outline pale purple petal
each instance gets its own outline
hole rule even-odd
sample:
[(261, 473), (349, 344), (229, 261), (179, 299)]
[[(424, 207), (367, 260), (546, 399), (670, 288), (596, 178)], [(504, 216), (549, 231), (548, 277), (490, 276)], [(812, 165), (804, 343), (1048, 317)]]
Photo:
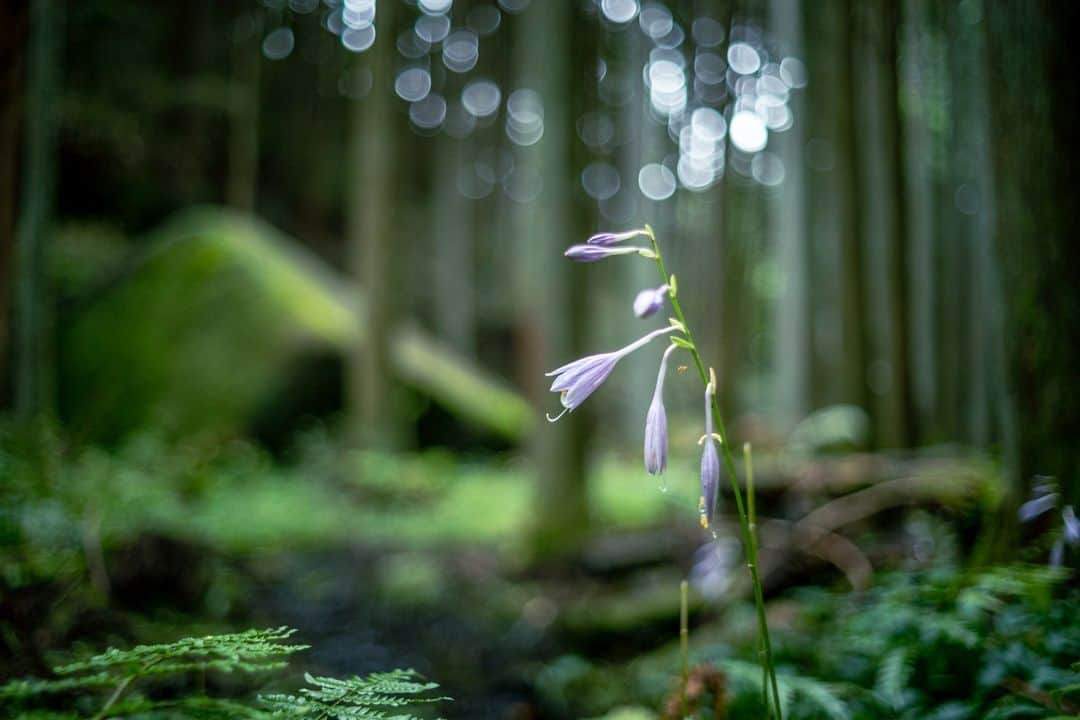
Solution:
[(710, 383), (705, 392), (705, 429), (704, 446), (701, 461), (700, 472), (703, 524), (707, 527), (713, 527), (717, 507), (720, 467), (716, 442), (713, 436), (714, 429), (711, 402), (713, 389)]
[(657, 288), (651, 288), (640, 291), (636, 297), (633, 304), (633, 310), (636, 317), (642, 318), (650, 316), (656, 313), (663, 305), (669, 289), (669, 286), (665, 284)]
[(681, 329), (674, 325), (652, 331), (617, 351), (587, 356), (564, 365), (545, 375), (555, 377), (550, 387), (551, 391), (561, 393), (561, 402), (564, 408), (571, 410), (577, 407), (586, 399), (605, 381), (621, 358), (638, 349), (657, 337)]
[(710, 436), (706, 438), (701, 460), (701, 494), (703, 506), (702, 510), (706, 527), (712, 527), (714, 524), (717, 506), (720, 467), (716, 441)]
[(1071, 546), (1075, 546), (1080, 543), (1080, 520), (1078, 520), (1072, 505), (1068, 505), (1063, 509), (1062, 514), (1064, 529), (1064, 540)]
[(595, 234), (587, 239), (587, 244), (601, 246), (610, 246), (615, 245), (625, 240), (648, 234), (642, 229), (637, 229), (620, 233), (604, 232)]
[(647, 472), (654, 475), (662, 474), (666, 470), (668, 443), (668, 433), (666, 413), (663, 401), (663, 389), (668, 359), (677, 346), (671, 345), (665, 351), (662, 357), (652, 400), (647, 413), (644, 443), (644, 461)]
[(644, 249), (630, 246), (626, 247), (607, 247), (599, 245), (581, 244), (570, 246), (564, 253), (565, 256), (575, 261), (584, 263), (595, 262), (613, 256), (634, 254)]
[(1019, 519), (1023, 522), (1028, 522), (1051, 510), (1056, 506), (1058, 495), (1052, 492), (1052, 493), (1038, 497), (1023, 504), (1019, 509), (1018, 513)]

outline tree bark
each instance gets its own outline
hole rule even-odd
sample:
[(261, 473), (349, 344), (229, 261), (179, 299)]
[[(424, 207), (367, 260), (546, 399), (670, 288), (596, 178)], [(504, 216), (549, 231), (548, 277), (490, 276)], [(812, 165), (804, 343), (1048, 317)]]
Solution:
[(231, 83), (230, 90), (230, 118), (228, 152), (228, 171), (226, 187), (226, 204), (246, 212), (254, 212), (258, 185), (259, 151), (259, 126), (262, 22), (263, 12), (261, 8), (243, 10), (235, 19), (233, 29)]
[[(548, 391), (543, 372), (582, 354), (586, 317), (584, 268), (567, 261), (561, 255), (569, 240), (588, 233), (592, 211), (569, 178), (576, 178), (574, 120), (585, 74), (572, 59), (590, 58), (587, 33), (596, 32), (578, 16), (571, 3), (532, 3), (516, 20), (515, 66), (518, 86), (539, 92), (544, 106), (544, 136), (533, 146), (517, 148), (518, 172), (538, 171), (543, 184), (538, 200), (516, 206), (513, 219), (520, 319), (518, 325), (525, 362), (521, 377), (537, 407), (552, 410), (558, 407), (557, 397)], [(585, 468), (587, 444), (591, 433), (588, 404), (553, 424), (543, 424), (532, 443), (531, 452), (536, 468), (535, 513), (529, 541), (535, 559), (565, 556), (577, 552), (589, 526)]]
[(15, 273), (13, 265), (16, 243), (15, 217), (17, 202), (19, 145), (23, 111), (23, 82), (27, 16), (24, 3), (18, 0), (4, 0), (2, 15), (6, 20), (0, 28), (0, 98), (4, 98), (0, 111), (0, 407), (7, 407), (12, 401), (12, 335), (11, 316)]
[(1080, 383), (1076, 382), (1080, 342), (1080, 291), (1077, 284), (1076, 213), (1080, 203), (1080, 179), (1075, 159), (1080, 149), (1074, 120), (1080, 107), (1080, 88), (1075, 79), (1073, 32), (1080, 20), (1080, 6), (1068, 2), (1034, 1), (1019, 3), (986, 3), (992, 147), (996, 204), (994, 235), (1006, 307), (1005, 318), (1009, 381), (1017, 431), (1011, 500), (1020, 500), (1026, 493), (1026, 483), (1034, 474), (1055, 475), (1065, 487), (1068, 500), (1076, 504), (1080, 494)]
[(29, 8), (29, 33), (27, 70), (25, 163), (17, 237), (15, 289), (15, 328), (17, 334), (15, 396), (17, 412), (26, 419), (48, 414), (51, 408), (53, 379), (50, 302), (45, 269), (45, 247), (50, 232), (55, 202), (55, 157), (57, 106), (62, 18), (61, 8), (49, 0), (36, 0)]
[(391, 373), (389, 339), (395, 325), (401, 288), (398, 283), (396, 258), (401, 240), (397, 233), (394, 216), (397, 200), (396, 183), (399, 176), (394, 165), (397, 155), (398, 120), (394, 115), (393, 75), (395, 58), (395, 2), (378, 3), (377, 39), (373, 47), (352, 59), (357, 63), (369, 63), (374, 83), (368, 96), (353, 102), (349, 162), (353, 170), (346, 191), (346, 227), (351, 275), (360, 283), (367, 298), (364, 331), (368, 340), (353, 352), (347, 364), (347, 395), (354, 440), (369, 445), (393, 447), (402, 441), (394, 380)]

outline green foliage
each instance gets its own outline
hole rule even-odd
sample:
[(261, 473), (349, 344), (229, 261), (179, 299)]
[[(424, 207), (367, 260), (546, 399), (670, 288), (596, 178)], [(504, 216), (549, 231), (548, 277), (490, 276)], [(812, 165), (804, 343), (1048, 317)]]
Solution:
[[(296, 718), (336, 718), (340, 720), (376, 720), (380, 718), (414, 720), (415, 716), (400, 713), (400, 708), (450, 699), (426, 694), (439, 685), (422, 681), (413, 670), (397, 670), (344, 680), (304, 675), (310, 687), (301, 688), (298, 694), (277, 693), (246, 700), (208, 696), (202, 693), (182, 693), (172, 697), (137, 693), (136, 683), (169, 677), (180, 677), (194, 673), (254, 673), (283, 669), (287, 657), (308, 647), (286, 642), (296, 630), (280, 628), (184, 639), (168, 644), (141, 645), (125, 650), (112, 648), (91, 658), (54, 667), (55, 679), (16, 679), (0, 687), (0, 708), (15, 711), (21, 720), (73, 720), (91, 715), (95, 719), (135, 716), (148, 720), (187, 718), (194, 720)], [(60, 710), (54, 708), (57, 698), (69, 700)]]
[(431, 703), (450, 699), (445, 697), (432, 697), (424, 694), (437, 688), (438, 684), (422, 682), (413, 670), (398, 670), (342, 680), (305, 674), (305, 679), (312, 687), (302, 688), (299, 695), (279, 694), (265, 695), (260, 699), (279, 716), (292, 717), (336, 718), (340, 720), (375, 720), (383, 718), (398, 720), (419, 720), (415, 715), (399, 713), (394, 709), (420, 703)]
[[(1068, 571), (1050, 567), (1013, 565), (965, 572), (949, 566), (885, 576), (878, 585), (862, 594), (835, 596), (818, 592), (805, 592), (806, 609), (799, 636), (786, 639), (787, 657), (818, 676), (842, 682), (855, 689), (844, 700), (854, 720), (879, 717), (961, 719), (967, 718), (1054, 717), (1078, 710), (1074, 690), (1080, 678), (1068, 663), (1080, 653), (1080, 592), (1065, 585)], [(800, 638), (814, 638), (813, 645), (800, 643)]]

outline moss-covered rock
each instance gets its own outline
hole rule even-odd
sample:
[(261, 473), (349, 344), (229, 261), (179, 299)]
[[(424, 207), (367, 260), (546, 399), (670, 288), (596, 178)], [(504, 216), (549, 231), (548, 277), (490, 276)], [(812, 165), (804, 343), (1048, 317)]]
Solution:
[[(139, 257), (121, 263), (110, 281), (77, 283), (75, 299), (65, 304), (60, 321), (59, 356), (61, 413), (68, 424), (87, 439), (113, 442), (139, 427), (152, 426), (174, 436), (235, 434), (249, 427), (258, 412), (273, 405), (274, 396), (290, 386), (307, 360), (346, 353), (356, 342), (364, 342), (361, 294), (331, 268), (265, 222), (220, 208), (204, 207), (181, 212), (149, 236)], [(396, 373), (403, 382), (477, 426), (509, 440), (519, 439), (531, 424), (533, 414), (525, 400), (479, 369), (457, 358), (420, 330), (405, 326), (381, 341), (390, 343)], [(76, 232), (58, 245), (68, 258), (78, 258), (88, 239)]]

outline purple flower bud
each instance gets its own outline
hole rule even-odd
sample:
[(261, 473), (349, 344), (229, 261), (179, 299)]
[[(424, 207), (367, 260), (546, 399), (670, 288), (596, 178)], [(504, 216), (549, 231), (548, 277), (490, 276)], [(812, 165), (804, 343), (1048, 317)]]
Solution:
[(647, 249), (634, 246), (614, 247), (606, 247), (598, 245), (578, 244), (572, 246), (565, 251), (564, 255), (573, 260), (584, 263), (595, 262), (613, 256), (635, 254)]
[(653, 315), (663, 306), (664, 300), (668, 293), (670, 286), (665, 284), (656, 288), (646, 289), (639, 292), (634, 301), (633, 306), (634, 314), (639, 318), (644, 318)]
[(561, 402), (565, 410), (554, 418), (547, 418), (553, 422), (580, 405), (605, 381), (621, 358), (642, 347), (658, 336), (680, 329), (674, 325), (651, 332), (617, 351), (586, 356), (558, 368), (545, 375), (556, 377), (549, 390), (561, 393)]
[(645, 236), (648, 234), (644, 229), (633, 229), (635, 230), (626, 231), (619, 233), (603, 232), (592, 235), (587, 241), (587, 244), (601, 246), (612, 246), (634, 237)]
[(716, 441), (713, 435), (713, 418), (711, 404), (711, 398), (713, 389), (710, 383), (705, 392), (705, 435), (703, 439), (704, 443), (700, 469), (701, 487), (701, 521), (703, 526), (707, 528), (713, 525), (717, 507), (720, 467)]
[(647, 472), (653, 475), (661, 474), (666, 470), (668, 443), (668, 434), (666, 413), (663, 401), (663, 389), (668, 359), (671, 353), (677, 348), (671, 344), (663, 354), (659, 369), (653, 397), (647, 413), (644, 440), (644, 461)]

